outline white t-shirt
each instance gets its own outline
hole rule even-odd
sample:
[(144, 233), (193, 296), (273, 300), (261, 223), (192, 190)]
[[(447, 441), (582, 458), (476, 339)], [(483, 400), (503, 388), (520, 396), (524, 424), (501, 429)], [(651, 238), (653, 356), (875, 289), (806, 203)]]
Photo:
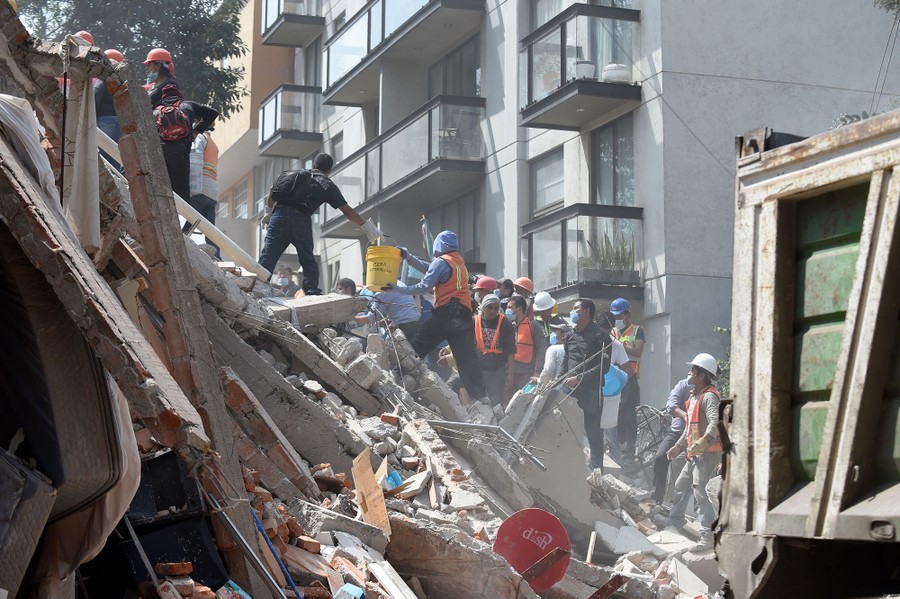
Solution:
[(565, 361), (565, 346), (562, 344), (556, 344), (548, 347), (545, 353), (544, 367), (539, 377), (539, 384), (543, 386), (556, 379), (563, 374)]
[(622, 366), (631, 360), (626, 351), (623, 344), (619, 341), (611, 337), (612, 342), (611, 359), (611, 363), (612, 363), (618, 366)]

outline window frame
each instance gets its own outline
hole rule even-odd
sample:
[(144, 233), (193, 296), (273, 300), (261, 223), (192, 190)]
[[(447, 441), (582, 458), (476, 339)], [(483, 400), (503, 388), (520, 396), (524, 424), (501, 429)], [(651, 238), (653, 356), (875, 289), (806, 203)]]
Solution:
[[(529, 161), (530, 195), (530, 203), (531, 213), (534, 217), (557, 209), (565, 203), (565, 155), (563, 146), (558, 146), (534, 158)], [(537, 176), (539, 165), (548, 161), (558, 158), (560, 165), (560, 177), (559, 181), (554, 181), (553, 185), (561, 183), (563, 188), (562, 195), (559, 199), (539, 207), (537, 200), (538, 193)]]

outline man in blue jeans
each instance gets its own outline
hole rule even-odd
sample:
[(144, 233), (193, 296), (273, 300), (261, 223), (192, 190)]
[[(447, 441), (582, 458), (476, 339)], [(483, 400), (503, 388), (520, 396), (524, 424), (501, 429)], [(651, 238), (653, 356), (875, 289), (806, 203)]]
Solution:
[(341, 211), (347, 219), (360, 227), (367, 236), (370, 243), (374, 243), (383, 236), (381, 232), (370, 219), (365, 221), (354, 209), (349, 206), (338, 188), (328, 176), (333, 166), (333, 158), (327, 154), (318, 154), (313, 162), (312, 177), (307, 208), (303, 209), (277, 203), (273, 200), (270, 192), (267, 200), (266, 213), (262, 220), (263, 224), (268, 226), (263, 249), (260, 255), (259, 264), (271, 272), (287, 247), (291, 244), (295, 247), (302, 270), (302, 289), (305, 295), (321, 295), (322, 291), (319, 287), (319, 267), (313, 251), (312, 216), (322, 204), (327, 202), (330, 206)]

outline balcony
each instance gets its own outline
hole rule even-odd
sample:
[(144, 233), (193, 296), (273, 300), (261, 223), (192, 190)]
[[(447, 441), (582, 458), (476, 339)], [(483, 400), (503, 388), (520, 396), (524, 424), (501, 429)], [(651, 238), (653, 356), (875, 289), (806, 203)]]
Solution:
[(322, 0), (263, 0), (262, 15), (262, 41), (263, 45), (302, 47), (313, 41), (324, 30), (325, 20), (322, 14)]
[(324, 66), (326, 75), (325, 104), (358, 106), (379, 100), (380, 70), (379, 60), (397, 58), (414, 65), (430, 65), (463, 41), (478, 29), (482, 21), (485, 5), (482, 0), (373, 0), (328, 41), (324, 53)]
[[(412, 210), (417, 214), (426, 212), (478, 186), (485, 175), (485, 147), (482, 130), (485, 113), (485, 100), (481, 98), (446, 96), (437, 96), (393, 128), (381, 135), (337, 165), (332, 174), (333, 181), (338, 185), (349, 204), (366, 218), (376, 208), (389, 203), (391, 210)], [(359, 229), (347, 221), (338, 211), (324, 204), (322, 216), (322, 237), (359, 237)]]
[(303, 158), (321, 147), (323, 139), (319, 129), (319, 113), (321, 102), (321, 90), (317, 87), (290, 85), (282, 85), (261, 104), (259, 116), (259, 151), (262, 156), (278, 157)]
[(613, 299), (619, 297), (635, 300), (643, 300), (643, 282), (641, 268), (643, 261), (642, 208), (588, 204), (574, 204), (540, 218), (522, 227), (529, 275), (537, 289), (546, 290), (560, 302), (582, 297)]
[(637, 106), (641, 99), (641, 87), (634, 84), (633, 59), (638, 49), (637, 38), (640, 12), (636, 10), (579, 4), (574, 4), (522, 40), (519, 65), (520, 73), (519, 103), (522, 126), (554, 129), (579, 130), (586, 124), (618, 109)]

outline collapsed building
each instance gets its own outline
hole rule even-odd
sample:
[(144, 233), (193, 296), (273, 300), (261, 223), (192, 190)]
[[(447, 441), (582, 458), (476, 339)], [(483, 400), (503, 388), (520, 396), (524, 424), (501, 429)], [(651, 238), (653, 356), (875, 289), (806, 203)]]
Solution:
[[(0, 524), (0, 587), (12, 596), (74, 597), (77, 583), (100, 597), (131, 590), (167, 597), (239, 596), (238, 587), (255, 597), (469, 597), (523, 598), (537, 595), (529, 583), (565, 556), (565, 576), (540, 594), (551, 598), (693, 596), (709, 589), (686, 565), (684, 538), (646, 537), (654, 529), (642, 493), (612, 474), (585, 479), (579, 438), (566, 434), (546, 457), (536, 451), (578, 412), (539, 396), (521, 394), (504, 414), (476, 402), (466, 404), (417, 357), (401, 333), (362, 340), (342, 335), (333, 325), (348, 321), (366, 305), (356, 298), (332, 295), (287, 300), (265, 282), (269, 275), (244, 254), (219, 264), (182, 233), (157, 136), (146, 95), (131, 64), (112, 65), (97, 47), (35, 39), (26, 30), (7, 4), (0, 15), (0, 70), (22, 97), (4, 97), (0, 129), (0, 278), (5, 300), (4, 419), (0, 483), (4, 488)], [(504, 519), (526, 508), (540, 508), (560, 518), (572, 546), (541, 566), (518, 572), (492, 548)], [(82, 118), (84, 90), (95, 77), (107, 82), (123, 131), (117, 147), (108, 147), (124, 167), (124, 177), (96, 155), (97, 139)], [(56, 78), (65, 71), (69, 98), (63, 96)], [(705, 557), (710, 579), (716, 577), (714, 556)], [(590, 563), (601, 552), (605, 566)]]

